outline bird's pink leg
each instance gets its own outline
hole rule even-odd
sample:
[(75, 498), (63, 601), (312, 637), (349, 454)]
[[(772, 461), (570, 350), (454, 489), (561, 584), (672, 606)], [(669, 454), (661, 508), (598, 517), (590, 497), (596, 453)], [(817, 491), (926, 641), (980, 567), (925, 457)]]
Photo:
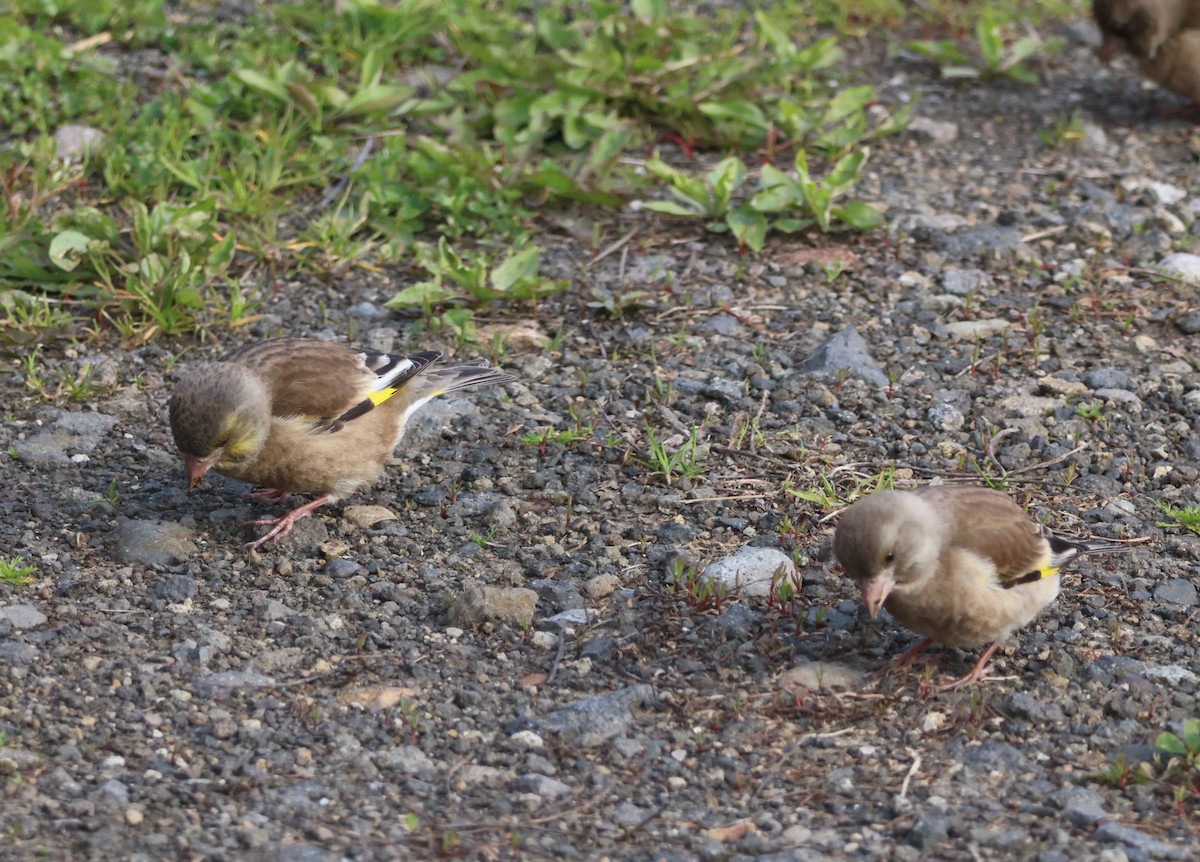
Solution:
[(940, 692), (953, 691), (976, 682), (981, 677), (991, 658), (1001, 643), (997, 640), (987, 648), (979, 660), (967, 674), (962, 677), (937, 687)]
[(291, 492), (270, 488), (265, 488), (244, 493), (241, 497), (242, 501), (253, 502), (277, 503), (289, 496)]
[(872, 678), (879, 680), (912, 664), (916, 658), (925, 648), (935, 642), (931, 639), (925, 638), (914, 645), (900, 655), (890, 660), (884, 668), (874, 673)]
[(888, 668), (889, 672), (893, 672), (907, 667), (913, 663), (918, 655), (927, 647), (935, 642), (930, 638), (925, 638), (891, 661)]
[(325, 495), (299, 507), (278, 518), (264, 518), (253, 521), (253, 525), (265, 525), (273, 528), (256, 540), (245, 545), (249, 549), (255, 549), (269, 540), (277, 540), (291, 531), (295, 522), (308, 516), (316, 509), (332, 501), (331, 496)]

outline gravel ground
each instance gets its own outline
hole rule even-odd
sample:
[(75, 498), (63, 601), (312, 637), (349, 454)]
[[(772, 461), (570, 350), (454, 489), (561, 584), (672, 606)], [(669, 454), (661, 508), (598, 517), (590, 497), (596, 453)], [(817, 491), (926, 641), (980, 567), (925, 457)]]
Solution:
[[(180, 367), (215, 347), (161, 341), (130, 350), (102, 341), (87, 357), (47, 344), (49, 377), (92, 363), (107, 389), (90, 403), (36, 404), (15, 361), (1, 380), (0, 550), (37, 566), (31, 586), (0, 585), (0, 827), (3, 858), (305, 860), (368, 859), (936, 859), (1196, 859), (1197, 789), (1148, 765), (1156, 735), (1197, 716), (1199, 536), (1161, 525), (1159, 505), (1200, 502), (1197, 263), (1200, 193), (1194, 128), (1161, 112), (1178, 103), (1121, 68), (1103, 74), (1084, 43), (1071, 40), (1036, 89), (997, 82), (944, 85), (906, 57), (870, 57), (885, 105), (916, 94), (916, 129), (876, 145), (860, 195), (887, 208), (887, 233), (773, 240), (759, 256), (738, 258), (726, 238), (630, 213), (634, 239), (602, 258), (549, 223), (540, 238), (551, 268), (575, 285), (524, 322), (516, 310), (484, 321), (484, 334), (511, 332), (502, 363), (519, 381), (430, 405), (379, 487), (300, 523), (288, 539), (248, 555), (246, 487), (217, 477), (189, 495), (165, 424), (165, 403)], [(828, 557), (838, 501), (796, 496), (823, 488), (844, 499), (893, 467), (895, 481), (1007, 479), (1007, 490), (1064, 532), (1150, 539), (1126, 555), (1087, 561), (1065, 580), (1064, 595), (998, 653), (988, 679), (962, 692), (936, 694), (929, 681), (968, 669), (978, 653), (931, 649), (931, 666), (880, 678), (876, 671), (914, 639), (889, 619), (870, 621)], [(450, 344), (406, 338), (407, 323), (382, 309), (397, 280), (387, 273), (335, 285), (282, 285), (263, 319), (238, 335), (355, 333), (368, 346), (451, 349)], [(588, 303), (638, 288), (654, 299), (614, 320)], [(1035, 134), (1078, 109), (1083, 139), (1051, 148)], [(761, 584), (782, 562), (801, 592), (785, 606)], [(694, 572), (725, 560), (738, 575), (733, 589), (706, 589)], [(670, 481), (650, 463), (648, 434), (681, 454)], [(579, 428), (579, 440), (531, 445), (521, 435)]]

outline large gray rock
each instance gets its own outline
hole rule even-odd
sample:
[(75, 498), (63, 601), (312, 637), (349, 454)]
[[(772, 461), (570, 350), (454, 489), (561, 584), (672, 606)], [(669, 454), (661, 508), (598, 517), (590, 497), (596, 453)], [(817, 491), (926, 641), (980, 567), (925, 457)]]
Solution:
[(539, 596), (534, 590), (522, 588), (505, 588), (472, 584), (467, 585), (450, 606), (448, 613), (448, 619), (451, 625), (462, 628), (470, 628), (489, 620), (509, 622), (525, 626), (532, 621)]
[(803, 372), (826, 382), (837, 382), (845, 374), (856, 376), (874, 385), (882, 386), (887, 384), (887, 377), (871, 356), (866, 342), (853, 326), (849, 326), (828, 338), (817, 347), (801, 366)]
[(94, 412), (72, 412), (63, 410), (59, 412), (56, 418), (36, 433), (13, 444), (19, 459), (36, 464), (71, 464), (71, 455), (82, 455), (93, 451), (104, 437), (118, 421), (118, 417)]
[(184, 561), (197, 550), (191, 530), (179, 524), (155, 521), (129, 520), (118, 526), (114, 555), (118, 561), (146, 566), (171, 565)]

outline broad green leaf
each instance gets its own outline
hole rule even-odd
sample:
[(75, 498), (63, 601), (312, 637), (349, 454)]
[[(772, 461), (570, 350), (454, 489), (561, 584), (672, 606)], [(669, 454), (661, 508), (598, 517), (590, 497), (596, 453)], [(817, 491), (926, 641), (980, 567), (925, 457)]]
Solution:
[(493, 269), (491, 275), (491, 284), (495, 290), (503, 292), (508, 291), (514, 285), (528, 279), (536, 278), (538, 270), (539, 249), (532, 245), (527, 248), (510, 256), (502, 263)]
[(815, 221), (810, 218), (781, 218), (771, 222), (771, 229), (781, 232), (788, 233), (793, 233), (804, 230), (811, 226)]
[(1163, 732), (1158, 735), (1155, 740), (1155, 747), (1174, 755), (1187, 755), (1187, 748), (1184, 742), (1176, 734), (1169, 732)]
[(849, 226), (859, 230), (871, 230), (884, 222), (884, 216), (864, 202), (854, 201), (833, 209), (833, 215), (841, 221)]
[(788, 34), (780, 27), (778, 23), (764, 11), (759, 10), (754, 12), (754, 20), (760, 42), (765, 43), (779, 56), (788, 56), (795, 54), (795, 46)]
[(687, 176), (660, 159), (656, 152), (653, 157), (645, 164), (646, 170), (657, 178), (673, 182)]
[(964, 65), (968, 63), (968, 57), (951, 40), (915, 40), (904, 43), (907, 49), (936, 62), (940, 65)]
[(388, 308), (412, 308), (416, 307), (425, 308), (454, 298), (456, 294), (452, 291), (448, 290), (436, 281), (431, 280), (414, 284), (396, 293), (386, 304)]
[(844, 53), (837, 47), (836, 38), (831, 36), (821, 39), (809, 46), (795, 53), (794, 58), (794, 64), (797, 69), (805, 71), (813, 71), (831, 66), (841, 61)]
[(1000, 36), (999, 27), (991, 15), (984, 14), (976, 24), (976, 35), (981, 54), (986, 68), (993, 70), (999, 70), (1003, 46), (1003, 42)]
[(631, 0), (630, 7), (636, 17), (648, 22), (656, 21), (664, 17), (667, 11), (667, 6), (665, 0)]
[(360, 88), (372, 88), (378, 85), (382, 76), (383, 56), (378, 48), (371, 48), (364, 55), (360, 70), (359, 82)]
[(445, 310), (440, 317), (442, 323), (455, 334), (460, 341), (471, 342), (477, 340), (477, 331), (473, 319), (473, 312), (466, 308), (453, 308)]
[(184, 288), (174, 292), (173, 299), (176, 304), (189, 308), (200, 308), (204, 306), (204, 301), (199, 291), (193, 288)]
[(307, 114), (314, 115), (319, 112), (320, 104), (310, 87), (309, 83), (301, 80), (290, 80), (284, 85), (293, 102), (303, 111)]
[(235, 77), (248, 87), (261, 94), (270, 96), (285, 104), (290, 101), (289, 93), (283, 84), (277, 80), (254, 69), (239, 69), (234, 72)]
[(412, 88), (388, 85), (375, 85), (358, 90), (340, 109), (337, 114), (343, 118), (355, 118), (381, 111), (389, 111), (411, 97), (414, 92)]
[(1019, 39), (1011, 47), (1004, 61), (1004, 65), (1009, 68), (1016, 66), (1033, 56), (1039, 51), (1043, 43), (1039, 39), (1030, 36)]
[(768, 225), (765, 216), (745, 204), (730, 212), (726, 217), (726, 221), (730, 229), (739, 242), (753, 251), (760, 251), (765, 241)]
[(1033, 70), (1023, 67), (1017, 66), (1006, 69), (1004, 74), (1010, 78), (1024, 84), (1037, 84), (1039, 79), (1037, 74)]
[(704, 102), (697, 106), (701, 113), (715, 120), (735, 120), (755, 130), (765, 130), (769, 124), (768, 118), (758, 105), (747, 100), (736, 100), (727, 102)]
[(710, 213), (714, 215), (721, 215), (727, 211), (733, 193), (741, 184), (744, 180), (746, 172), (745, 164), (738, 158), (732, 156), (722, 160), (707, 173), (705, 180), (711, 191), (711, 204)]
[(84, 234), (73, 230), (68, 230), (59, 233), (51, 241), (49, 247), (49, 255), (51, 262), (61, 270), (69, 272), (74, 270), (81, 261), (92, 240)]
[(1200, 755), (1200, 719), (1196, 718), (1189, 718), (1184, 721), (1183, 726), (1183, 739), (1186, 746), (1190, 752)]
[(856, 87), (849, 87), (838, 92), (829, 102), (822, 114), (822, 123), (831, 124), (857, 112), (861, 113), (865, 107), (875, 96), (874, 86), (864, 85)]
[(654, 211), (672, 215), (687, 217), (699, 217), (706, 214), (703, 208), (695, 206), (683, 206), (679, 204), (668, 201), (648, 201), (643, 204), (644, 208)]
[(771, 165), (764, 165), (760, 172), (759, 189), (752, 197), (749, 203), (757, 211), (765, 213), (778, 212), (796, 204), (798, 200), (798, 191), (796, 182), (785, 173)]
[(234, 232), (230, 231), (208, 251), (206, 262), (206, 268), (210, 274), (216, 274), (223, 273), (228, 267), (232, 261), (236, 246), (236, 240)]
[(832, 195), (837, 195), (848, 189), (857, 183), (861, 176), (862, 167), (869, 155), (869, 150), (865, 148), (862, 150), (849, 153), (838, 160), (831, 171), (825, 178), (823, 185), (829, 190)]

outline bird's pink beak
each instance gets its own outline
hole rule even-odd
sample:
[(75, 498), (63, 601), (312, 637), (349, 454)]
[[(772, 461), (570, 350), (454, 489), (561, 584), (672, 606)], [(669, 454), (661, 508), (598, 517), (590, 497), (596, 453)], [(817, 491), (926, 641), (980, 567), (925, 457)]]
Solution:
[(195, 457), (186, 454), (183, 458), (184, 471), (188, 482), (188, 490), (192, 490), (213, 465), (212, 461)]
[(886, 599), (895, 585), (895, 581), (893, 577), (886, 575), (878, 575), (860, 583), (860, 587), (864, 603), (871, 618), (876, 618)]

